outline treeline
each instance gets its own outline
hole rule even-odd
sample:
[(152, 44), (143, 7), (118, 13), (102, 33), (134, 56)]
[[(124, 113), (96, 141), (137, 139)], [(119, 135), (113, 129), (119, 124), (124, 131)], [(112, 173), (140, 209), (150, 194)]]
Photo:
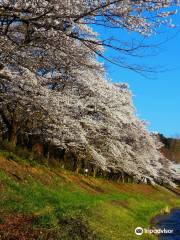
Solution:
[(166, 157), (171, 160), (177, 163), (180, 163), (180, 138), (176, 137), (172, 138), (168, 138), (163, 135), (164, 134), (159, 134), (160, 139), (161, 141), (164, 145), (161, 149), (161, 151), (165, 156)]

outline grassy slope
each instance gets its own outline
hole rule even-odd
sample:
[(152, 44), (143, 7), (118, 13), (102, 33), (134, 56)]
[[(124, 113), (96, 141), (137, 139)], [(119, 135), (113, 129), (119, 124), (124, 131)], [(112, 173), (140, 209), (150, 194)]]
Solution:
[[(180, 206), (180, 200), (174, 194), (163, 188), (139, 184), (119, 184), (100, 179), (79, 175), (57, 168), (49, 168), (44, 166), (32, 164), (16, 156), (11, 156), (6, 152), (1, 151), (0, 156), (0, 234), (0, 239), (23, 239), (70, 239), (99, 239), (110, 240), (155, 239), (155, 236), (143, 235), (138, 237), (133, 233), (136, 226), (148, 227), (151, 218), (165, 208), (168, 207)], [(21, 226), (20, 230), (17, 229)]]

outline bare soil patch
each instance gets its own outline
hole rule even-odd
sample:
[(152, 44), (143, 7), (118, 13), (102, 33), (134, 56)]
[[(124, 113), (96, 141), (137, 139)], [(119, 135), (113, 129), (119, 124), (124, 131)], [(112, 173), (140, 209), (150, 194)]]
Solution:
[(0, 239), (3, 240), (31, 240), (38, 239), (38, 237), (40, 233), (37, 231), (33, 229), (32, 222), (33, 217), (31, 216), (27, 216), (20, 214), (15, 215), (9, 214), (1, 214), (0, 229)]

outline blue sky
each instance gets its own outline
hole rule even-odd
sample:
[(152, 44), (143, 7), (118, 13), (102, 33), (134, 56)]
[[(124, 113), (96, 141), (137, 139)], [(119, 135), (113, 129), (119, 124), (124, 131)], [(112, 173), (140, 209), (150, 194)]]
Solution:
[[(170, 39), (161, 45), (157, 55), (134, 60), (134, 62), (151, 66), (156, 66), (160, 71), (161, 68), (167, 69), (167, 71), (154, 74), (153, 78), (146, 78), (136, 73), (126, 69), (123, 69), (109, 63), (105, 63), (109, 77), (111, 78), (113, 82), (126, 82), (128, 83), (133, 94), (133, 100), (138, 116), (142, 119), (148, 122), (148, 129), (151, 131), (157, 131), (167, 136), (174, 136), (180, 134), (180, 27), (176, 27), (175, 29), (162, 29), (160, 34), (152, 37), (148, 40), (150, 44), (160, 42), (168, 38)], [(115, 30), (114, 31), (100, 28), (95, 30), (99, 32), (101, 36), (105, 37), (114, 35), (120, 39), (126, 39), (132, 36), (135, 40), (139, 38), (137, 34), (127, 33)], [(180, 25), (180, 13), (178, 13), (174, 19), (175, 24)], [(105, 53), (108, 55), (117, 56), (110, 49)]]

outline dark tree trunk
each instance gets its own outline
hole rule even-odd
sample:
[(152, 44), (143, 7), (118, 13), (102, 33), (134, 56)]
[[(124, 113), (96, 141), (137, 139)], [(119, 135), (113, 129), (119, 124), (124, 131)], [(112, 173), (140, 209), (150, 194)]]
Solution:
[(97, 167), (94, 166), (93, 171), (93, 177), (96, 177), (97, 171)]
[(17, 141), (17, 136), (18, 128), (18, 124), (14, 116), (11, 122), (11, 124), (9, 130), (9, 141), (12, 145), (16, 145)]
[(123, 184), (125, 181), (125, 179), (124, 172), (121, 173), (122, 179)]
[(35, 143), (32, 148), (32, 151), (36, 153), (36, 154), (40, 156), (44, 156), (44, 145), (41, 143)]
[(76, 162), (76, 168), (75, 172), (78, 173), (80, 172), (82, 164), (80, 159), (77, 159)]
[(11, 132), (9, 137), (9, 141), (12, 145), (16, 145), (17, 140), (17, 136), (15, 132)]

